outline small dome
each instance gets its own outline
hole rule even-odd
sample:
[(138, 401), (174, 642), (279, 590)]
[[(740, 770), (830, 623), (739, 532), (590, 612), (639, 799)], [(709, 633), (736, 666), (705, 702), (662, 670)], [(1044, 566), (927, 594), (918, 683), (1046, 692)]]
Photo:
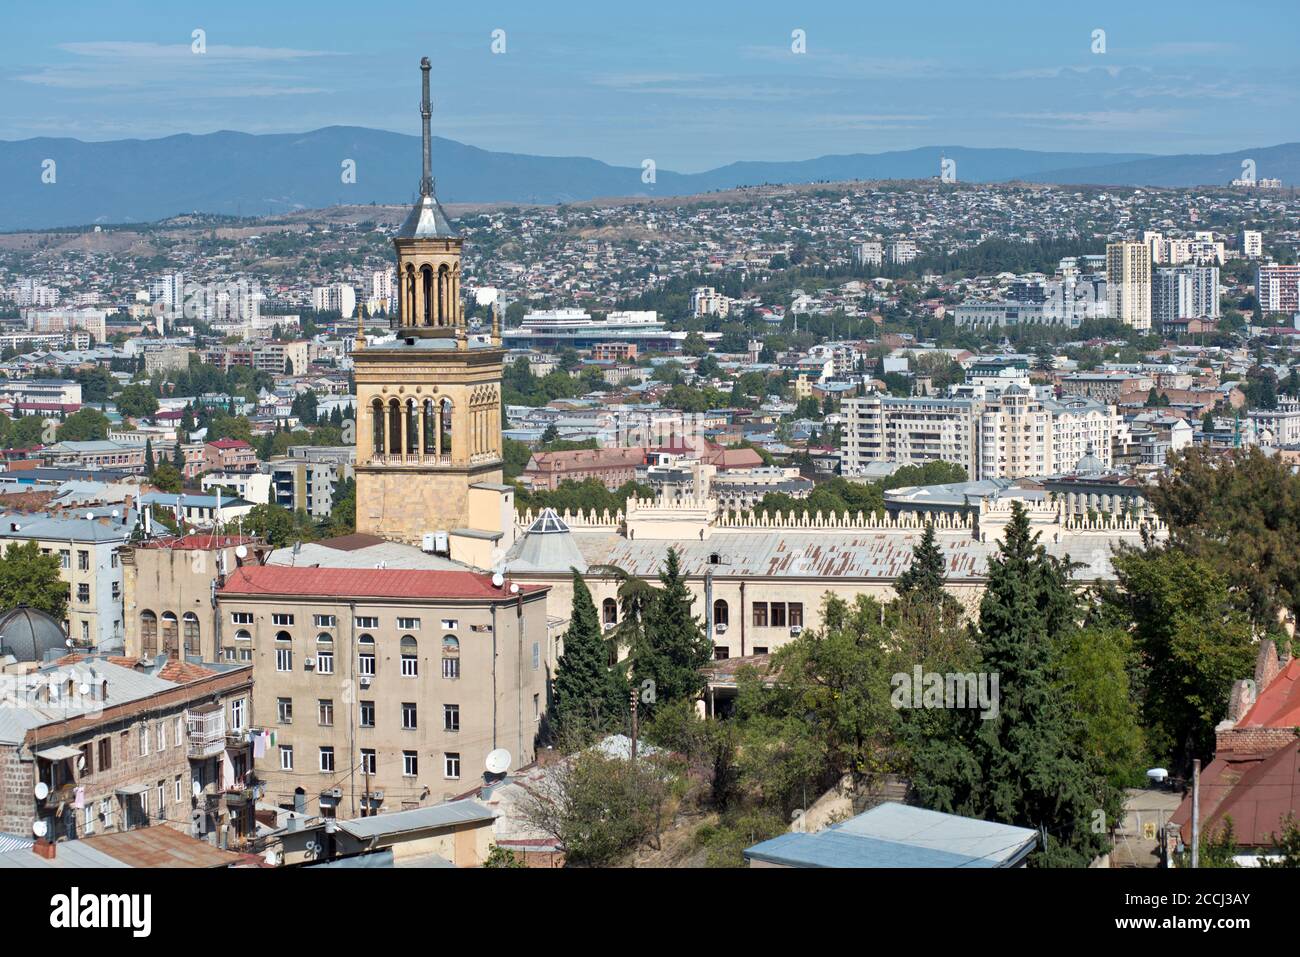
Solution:
[(21, 662), (43, 662), (48, 651), (56, 650), (62, 653), (67, 651), (67, 636), (61, 624), (45, 612), (25, 606), (19, 606), (0, 615), (0, 655), (11, 655)]
[(423, 195), (415, 204), (393, 238), (400, 239), (457, 238), (458, 234), (452, 226), (438, 200), (433, 195)]

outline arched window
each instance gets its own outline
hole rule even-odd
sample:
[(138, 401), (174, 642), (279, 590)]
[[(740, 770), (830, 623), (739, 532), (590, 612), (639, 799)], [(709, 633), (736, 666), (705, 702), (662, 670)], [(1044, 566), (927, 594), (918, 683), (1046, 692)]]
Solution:
[(372, 450), (374, 454), (382, 455), (385, 451), (384, 431), (385, 433), (383, 406), (381, 400), (376, 398), (372, 404)]
[(418, 321), (415, 308), (416, 281), (413, 267), (408, 263), (406, 271), (406, 292), (405, 301), (402, 306), (402, 319), (404, 325), (415, 325)]
[(407, 454), (415, 454), (419, 449), (419, 424), (418, 407), (414, 399), (407, 399), (406, 404), (406, 429), (407, 433), (406, 450)]
[(423, 312), (419, 324), (426, 326), (433, 325), (433, 304), (434, 300), (433, 277), (432, 267), (425, 265), (420, 269), (423, 295)]
[(444, 678), (455, 679), (460, 677), (460, 663), (459, 659), (460, 645), (459, 641), (454, 635), (444, 635), (442, 642), (442, 674)]
[(403, 677), (418, 677), (418, 658), (417, 654), (418, 648), (416, 640), (413, 636), (407, 635), (402, 637), (400, 641), (401, 673)]
[(453, 404), (450, 398), (444, 398), (439, 401), (441, 454), (448, 457), (452, 454), (453, 410)]
[(715, 625), (725, 625), (729, 624), (729, 610), (728, 603), (722, 599), (718, 599), (714, 601), (713, 610), (713, 621)]
[(604, 599), (602, 603), (602, 622), (605, 624), (616, 624), (618, 619), (618, 607), (617, 602), (613, 597)]
[[(235, 634), (234, 638), (238, 641), (251, 641), (252, 639), (251, 633), (245, 629), (239, 629)], [(289, 640), (286, 633), (282, 632), (277, 636), (277, 640)]]
[(426, 398), (422, 404), (423, 448), (424, 455), (436, 454), (437, 432), (436, 414), (433, 400)]
[(175, 656), (178, 650), (178, 619), (174, 612), (165, 612), (162, 616), (161, 643), (162, 653)]
[(437, 325), (442, 326), (448, 325), (450, 290), (449, 270), (445, 264), (439, 268), (438, 279)]
[(198, 616), (192, 612), (185, 612), (182, 618), (183, 630), (183, 655), (200, 655), (200, 626)]
[(291, 642), (292, 636), (286, 631), (278, 631), (274, 639), (278, 642)]
[(368, 634), (363, 634), (358, 637), (358, 674), (364, 676), (375, 676), (375, 664), (376, 658), (374, 637)]
[(140, 623), (141, 637), (141, 655), (151, 657), (157, 653), (157, 639), (158, 623), (156, 613), (146, 610), (141, 613)]
[(401, 410), (398, 400), (394, 398), (389, 402), (388, 441), (387, 451), (391, 454), (401, 454), (401, 425), (402, 421)]

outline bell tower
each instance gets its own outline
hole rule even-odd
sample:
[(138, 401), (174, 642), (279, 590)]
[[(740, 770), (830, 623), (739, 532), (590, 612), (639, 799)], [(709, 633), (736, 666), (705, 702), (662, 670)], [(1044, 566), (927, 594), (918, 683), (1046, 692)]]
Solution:
[(502, 484), (501, 393), (503, 351), (495, 322), (489, 332), (470, 334), (460, 299), (462, 242), (437, 199), (431, 168), (430, 61), (421, 60), (423, 165), (418, 200), (393, 237), (398, 273), (399, 326), (394, 339), (359, 344), (352, 354), (357, 395), (356, 522), (358, 531), (412, 544), (447, 542), (450, 557), (487, 569), (513, 540), (513, 489)]

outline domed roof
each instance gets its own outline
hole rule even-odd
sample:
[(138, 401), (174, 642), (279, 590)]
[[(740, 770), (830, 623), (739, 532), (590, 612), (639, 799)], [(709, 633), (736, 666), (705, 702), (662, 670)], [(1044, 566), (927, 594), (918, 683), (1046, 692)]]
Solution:
[(11, 655), (21, 662), (44, 662), (47, 651), (56, 650), (63, 652), (67, 651), (67, 637), (61, 624), (45, 612), (25, 606), (19, 606), (0, 614), (0, 655)]
[(434, 195), (430, 194), (421, 196), (395, 234), (394, 239), (457, 238), (458, 234), (451, 225), (442, 207)]

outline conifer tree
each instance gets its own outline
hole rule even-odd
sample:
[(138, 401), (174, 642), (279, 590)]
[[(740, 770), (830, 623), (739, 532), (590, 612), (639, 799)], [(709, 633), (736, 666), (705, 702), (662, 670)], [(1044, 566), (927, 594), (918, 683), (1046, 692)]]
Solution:
[(625, 687), (617, 671), (609, 666), (607, 647), (602, 634), (598, 616), (589, 590), (576, 569), (573, 573), (573, 597), (570, 621), (563, 640), (563, 652), (557, 663), (548, 718), (552, 732), (581, 734), (605, 732), (622, 726), (622, 717), (627, 708)]
[(914, 548), (911, 562), (896, 581), (895, 589), (900, 598), (915, 598), (928, 602), (939, 602), (943, 597), (946, 566), (945, 560), (936, 542), (933, 525), (927, 521), (923, 536)]
[(670, 549), (660, 579), (661, 583), (645, 621), (640, 647), (634, 651), (633, 681), (642, 691), (642, 707), (649, 712), (658, 704), (684, 699), (694, 699), (704, 688), (704, 679), (700, 669), (711, 659), (712, 650), (698, 619), (691, 614), (692, 597), (681, 572), (679, 555), (676, 549)]

